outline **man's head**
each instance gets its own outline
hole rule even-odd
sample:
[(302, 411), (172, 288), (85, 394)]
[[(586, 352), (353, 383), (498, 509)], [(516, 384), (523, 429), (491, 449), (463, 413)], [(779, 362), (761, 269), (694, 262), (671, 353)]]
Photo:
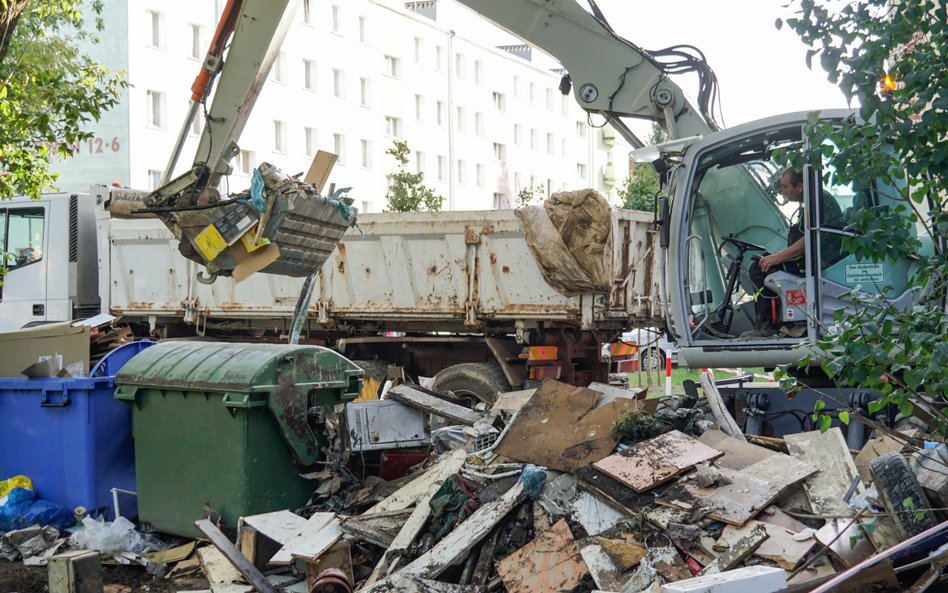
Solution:
[(791, 168), (785, 171), (778, 182), (777, 187), (778, 192), (783, 194), (790, 201), (803, 202), (803, 177), (802, 173), (796, 171)]

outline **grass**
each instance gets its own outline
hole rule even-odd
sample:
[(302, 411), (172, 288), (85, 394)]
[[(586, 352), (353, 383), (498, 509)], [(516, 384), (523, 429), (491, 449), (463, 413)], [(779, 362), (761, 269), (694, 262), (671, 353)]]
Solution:
[[(655, 372), (649, 373), (628, 372), (628, 387), (635, 388), (640, 386), (649, 388), (648, 398), (663, 396), (665, 392), (665, 374), (662, 370), (657, 376)], [(690, 379), (698, 383), (701, 369), (692, 369), (684, 367), (673, 367), (672, 372), (672, 394), (683, 395), (684, 391), (682, 385), (683, 381)], [(721, 379), (735, 376), (734, 374), (718, 369), (714, 373), (716, 378)], [(751, 372), (761, 375), (767, 374), (761, 367), (751, 369), (744, 369), (745, 372)]]

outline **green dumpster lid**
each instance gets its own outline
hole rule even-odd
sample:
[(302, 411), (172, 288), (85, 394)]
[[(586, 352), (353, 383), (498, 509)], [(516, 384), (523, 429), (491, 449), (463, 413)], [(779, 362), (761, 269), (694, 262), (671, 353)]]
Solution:
[[(303, 465), (312, 465), (318, 460), (319, 450), (317, 439), (307, 421), (309, 407), (308, 394), (314, 390), (335, 391), (339, 402), (357, 397), (360, 390), (359, 378), (363, 375), (362, 369), (336, 352), (319, 346), (206, 342), (196, 341), (170, 341), (158, 343), (135, 356), (124, 365), (116, 376), (116, 398), (134, 400), (137, 389), (148, 388), (178, 391), (220, 392), (225, 394), (224, 405), (234, 408), (246, 408), (266, 405), (277, 420), (279, 427), (297, 462)], [(254, 399), (253, 394), (267, 395)]]

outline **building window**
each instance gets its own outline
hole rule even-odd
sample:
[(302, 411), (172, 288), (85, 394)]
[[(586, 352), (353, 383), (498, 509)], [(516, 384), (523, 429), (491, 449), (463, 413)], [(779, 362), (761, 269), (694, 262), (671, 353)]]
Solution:
[(579, 121), (576, 124), (576, 135), (581, 138), (586, 138), (586, 130), (587, 126), (586, 126), (585, 122)]
[(418, 121), (423, 121), (424, 99), (422, 95), (416, 94), (414, 97), (414, 103), (415, 119)]
[(191, 34), (191, 58), (199, 60), (203, 60), (205, 51), (204, 42), (204, 27), (197, 24), (190, 24)]
[(587, 177), (587, 169), (586, 165), (581, 163), (577, 163), (576, 172), (579, 179), (585, 180)]
[(442, 126), (444, 125), (444, 105), (443, 101), (436, 101), (436, 121), (437, 125)]
[(479, 85), (479, 86), (483, 84), (483, 63), (477, 59), (474, 64), (474, 78), (475, 84)]
[(158, 170), (148, 170), (149, 190), (154, 190), (160, 187), (161, 183), (162, 171)]
[(561, 147), (561, 154), (562, 158), (567, 156), (568, 146), (568, 140), (569, 139), (565, 138), (562, 140)]
[(538, 131), (535, 129), (530, 129), (530, 148), (533, 150), (537, 150), (538, 144)]
[(519, 192), (522, 187), (522, 177), (521, 173), (514, 173), (514, 190)]
[(366, 78), (360, 78), (360, 105), (364, 107), (370, 107), (370, 81)]
[(148, 10), (150, 11), (146, 11), (149, 19), (150, 33), (149, 45), (154, 48), (165, 49), (165, 17), (163, 12)]
[(513, 76), (513, 95), (515, 99), (521, 99), (521, 91), (520, 76)]
[(460, 132), (465, 130), (465, 115), (464, 108), (460, 106), (456, 108), (457, 120), (457, 128)]
[(506, 148), (504, 144), (497, 143), (493, 143), (494, 158), (499, 161), (504, 162), (506, 161)]
[(304, 128), (305, 140), (305, 155), (312, 158), (317, 152), (317, 129), (310, 127)]
[(371, 168), (371, 144), (369, 140), (362, 139), (361, 142), (361, 164), (362, 168), (369, 169)]
[(522, 141), (522, 130), (520, 124), (514, 124), (513, 139), (515, 146), (520, 146)]
[(446, 157), (439, 155), (437, 158), (437, 178), (440, 182), (445, 180), (445, 169)]
[(390, 116), (385, 116), (386, 131), (386, 135), (391, 137), (400, 138), (402, 134), (401, 123), (401, 119)]
[(342, 24), (341, 26), (342, 11), (340, 7), (334, 4), (331, 9), (331, 29), (334, 34), (342, 35)]
[(546, 107), (548, 111), (552, 112), (554, 109), (554, 93), (553, 89), (546, 89)]
[(480, 112), (476, 112), (474, 117), (475, 125), (475, 131), (476, 135), (480, 136), (484, 136), (484, 115)]
[(465, 57), (459, 53), (455, 55), (455, 74), (456, 78), (460, 80), (464, 80), (465, 76)]
[(423, 173), (425, 164), (425, 153), (421, 151), (415, 151), (414, 155), (415, 157), (415, 169), (416, 173)]
[(344, 98), (344, 71), (337, 69), (333, 69), (333, 93), (335, 97), (340, 98)]
[(501, 93), (497, 92), (492, 92), (492, 98), (495, 109), (503, 112), (506, 108), (506, 102), (505, 95)]
[(165, 94), (158, 91), (149, 90), (146, 92), (147, 100), (147, 121), (149, 126), (162, 129), (165, 129)]
[(400, 60), (396, 57), (387, 55), (384, 56), (385, 64), (385, 74), (394, 78), (400, 78)]
[(569, 97), (566, 95), (561, 95), (561, 114), (563, 117), (567, 117), (569, 113)]
[(285, 52), (280, 51), (278, 54), (272, 65), (272, 81), (279, 83), (286, 83), (286, 68), (285, 63), (286, 61)]
[(443, 73), (445, 66), (445, 57), (444, 55), (445, 51), (443, 46), (438, 45), (436, 48), (436, 70)]
[(286, 122), (276, 120), (273, 122), (274, 126), (274, 151), (278, 153), (286, 153)]
[(304, 72), (304, 88), (308, 90), (315, 91), (317, 88), (317, 72), (316, 61), (305, 59), (303, 60)]
[(311, 0), (303, 0), (303, 20), (304, 24), (311, 25), (313, 24), (313, 15), (311, 7)]
[(423, 46), (423, 42), (421, 38), (415, 37), (414, 40), (414, 62), (419, 64), (422, 62)]
[(465, 174), (466, 164), (464, 160), (457, 160), (457, 180), (458, 184), (463, 184), (466, 182), (465, 178)]
[(256, 161), (255, 152), (248, 150), (240, 150), (238, 162), (239, 170), (242, 174), (250, 175), (256, 167)]
[(336, 163), (340, 165), (345, 165), (345, 139), (343, 135), (338, 133), (333, 135), (334, 152), (337, 156), (337, 160)]
[(366, 43), (367, 35), (367, 20), (365, 16), (359, 16), (358, 20), (359, 32), (359, 41), (362, 43)]
[(536, 82), (529, 82), (529, 100), (532, 104), (536, 102)]
[(552, 133), (547, 133), (547, 141), (546, 139), (547, 147), (547, 155), (554, 155), (554, 137)]
[(496, 191), (493, 195), (493, 207), (496, 211), (496, 209), (502, 209), (505, 207), (506, 201), (505, 195), (502, 193), (496, 193)]
[(361, 201), (361, 213), (369, 213), (371, 204), (369, 201)]
[(475, 165), (476, 185), (479, 189), (484, 187), (484, 165), (479, 163)]

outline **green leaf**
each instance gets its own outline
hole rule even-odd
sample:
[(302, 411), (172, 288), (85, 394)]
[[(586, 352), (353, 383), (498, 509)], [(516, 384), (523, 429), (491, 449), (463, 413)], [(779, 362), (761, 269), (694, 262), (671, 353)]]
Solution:
[(899, 411), (903, 417), (908, 417), (912, 416), (914, 410), (914, 406), (910, 400), (904, 400), (899, 403)]
[(902, 501), (902, 505), (903, 509), (909, 510), (910, 509), (914, 509), (916, 505), (912, 497), (907, 497)]
[(850, 415), (849, 417), (849, 412), (845, 410), (839, 412), (838, 416), (841, 423), (848, 426), (849, 425)]
[(831, 426), (832, 420), (830, 416), (824, 414), (821, 419), (820, 432), (824, 433), (829, 430)]

